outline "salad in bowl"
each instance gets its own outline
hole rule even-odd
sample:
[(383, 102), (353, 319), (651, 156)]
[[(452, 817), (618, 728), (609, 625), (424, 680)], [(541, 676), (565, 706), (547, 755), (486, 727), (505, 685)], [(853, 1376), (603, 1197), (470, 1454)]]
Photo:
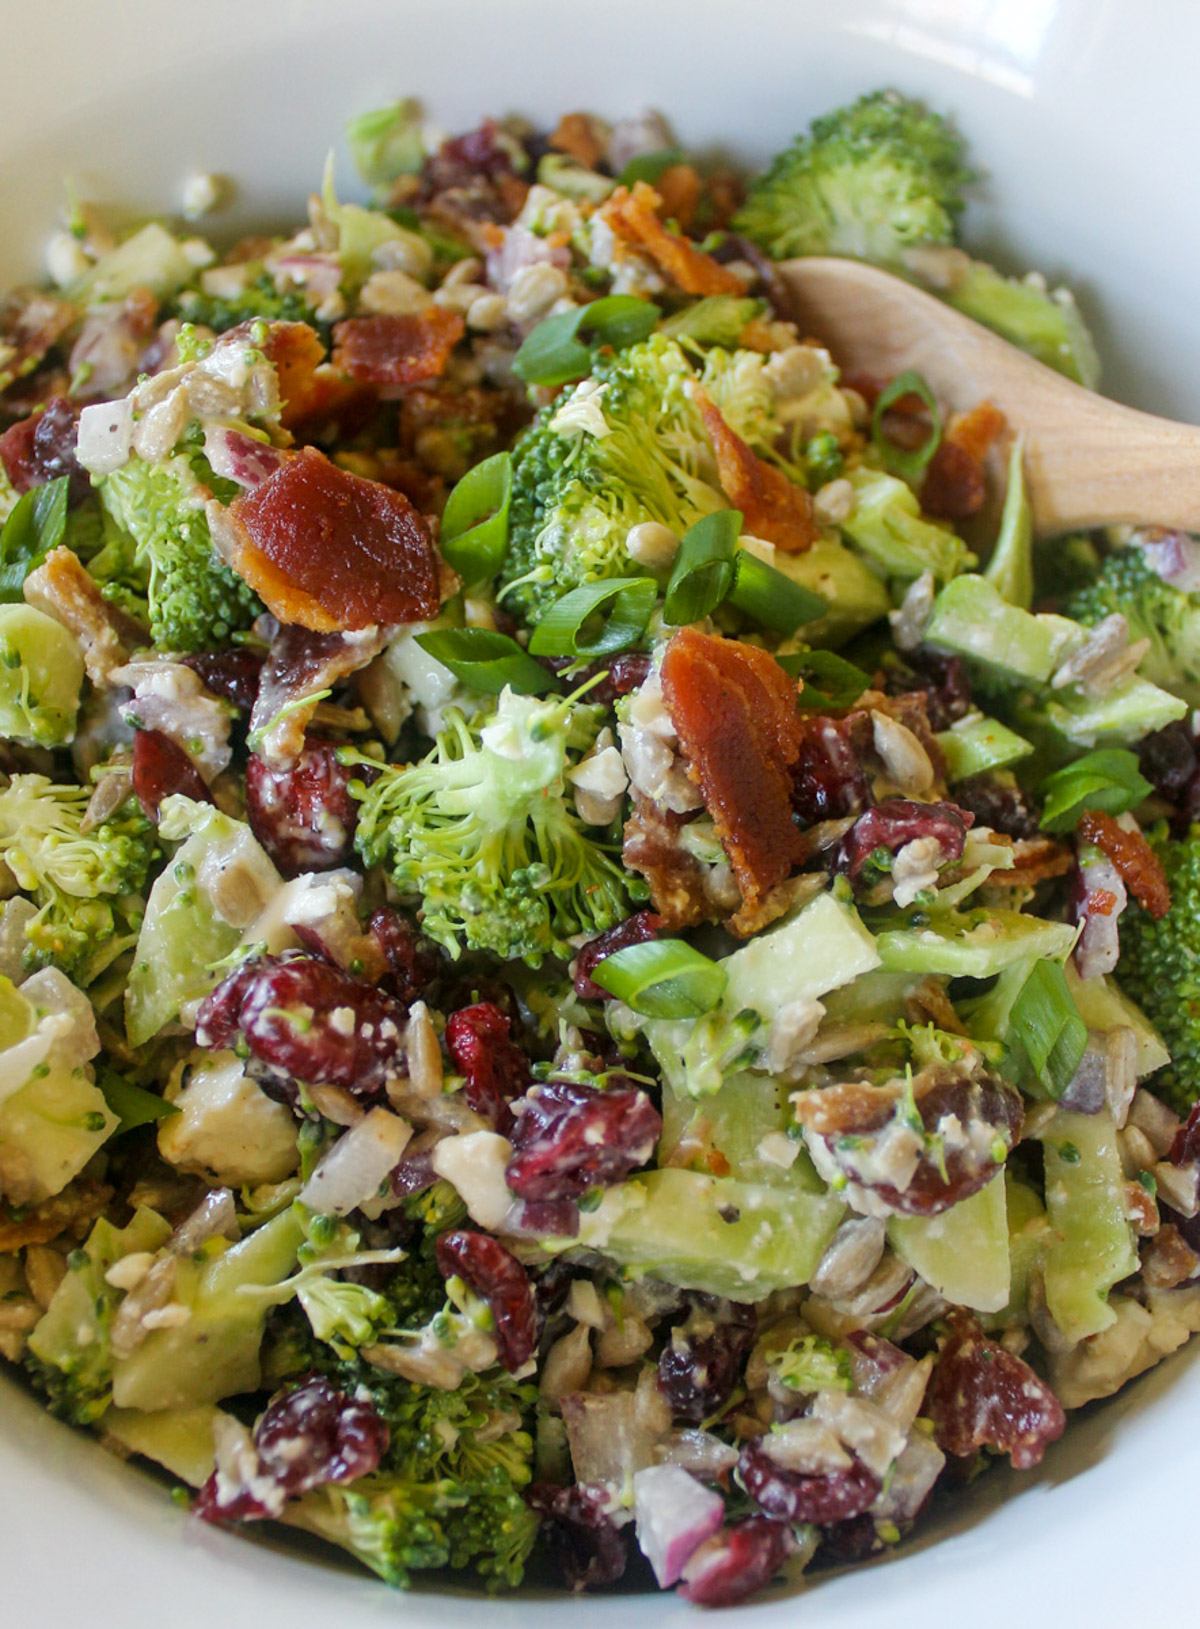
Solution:
[(154, 220), (117, 234), (77, 202), (47, 254), (53, 287), (15, 289), (0, 307), (0, 880), (0, 1352), (55, 1415), (172, 1474), (199, 1520), (229, 1527), (275, 1522), (318, 1536), (399, 1586), (446, 1567), (515, 1589), (532, 1561), (575, 1591), (642, 1579), (707, 1607), (737, 1604), (781, 1578), (886, 1552), (995, 1458), (1035, 1467), (1078, 1407), (1114, 1393), (1200, 1329), (1200, 1069), (1197, 1028), (1200, 554), (1183, 533), (1122, 527), (1034, 547), (1019, 426), (985, 400), (951, 415), (919, 374), (850, 374), (796, 323), (784, 263), (808, 254), (860, 257), (922, 285), (1054, 369), (1094, 388), (1097, 352), (1069, 292), (1000, 273), (957, 241), (971, 169), (949, 122), (890, 90), (828, 114), (755, 179), (687, 154), (656, 113), (612, 122), (576, 111), (544, 131), (510, 119), (444, 138), (406, 101), (353, 121), (348, 139), (371, 203), (344, 202), (331, 167), (297, 231), (214, 247), (199, 230), (223, 183), (194, 176), (182, 228)]

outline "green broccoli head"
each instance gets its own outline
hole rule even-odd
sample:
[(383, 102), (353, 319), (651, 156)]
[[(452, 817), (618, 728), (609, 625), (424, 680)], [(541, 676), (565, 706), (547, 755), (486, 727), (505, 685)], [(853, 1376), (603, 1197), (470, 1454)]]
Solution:
[(159, 649), (185, 653), (214, 649), (227, 643), (234, 632), (248, 627), (262, 608), (252, 590), (214, 553), (204, 506), (212, 491), (198, 478), (189, 461), (181, 455), (153, 464), (135, 456), (105, 478), (98, 489), (106, 513), (129, 539), (128, 549), (115, 544), (91, 561), (91, 571), (103, 584), (111, 579), (117, 589), (127, 588), (131, 572), (144, 574), (152, 639)]
[[(185, 321), (212, 329), (215, 333), (222, 333), (244, 322), (258, 320), (307, 322), (321, 331), (314, 318), (314, 307), (301, 290), (278, 291), (270, 275), (260, 269), (258, 276), (248, 277), (239, 293), (226, 296), (211, 295), (197, 289), (186, 289), (177, 296), (177, 314)], [(328, 341), (327, 327), (321, 336)]]
[(1161, 920), (1155, 920), (1132, 899), (1120, 922), (1120, 957), (1116, 972), (1117, 981), (1156, 1028), (1171, 1055), (1171, 1062), (1153, 1079), (1153, 1090), (1185, 1117), (1200, 1097), (1200, 902), (1200, 826), (1193, 826), (1185, 837), (1172, 840), (1163, 829), (1151, 834), (1151, 843), (1165, 869), (1171, 896), (1171, 908)]
[(951, 244), (971, 173), (964, 162), (964, 142), (947, 120), (893, 91), (878, 91), (813, 122), (810, 134), (798, 137), (753, 185), (747, 201), (734, 220), (735, 228), (778, 259), (804, 255), (843, 255), (887, 265), (901, 264), (904, 250), (919, 244)]
[(576, 723), (595, 731), (594, 714), (567, 701), (520, 696), (504, 690), (495, 713), (468, 722), (454, 712), (429, 757), (410, 767), (386, 769), (369, 789), (363, 788), (356, 842), (366, 864), (386, 863), (401, 894), (421, 897), (423, 931), (457, 957), (464, 946), (537, 965), (549, 953), (569, 960), (574, 935), (594, 935), (625, 919), (632, 907), (632, 885), (608, 844), (596, 841), (574, 813), (565, 777), (579, 750), (571, 733)]
[[(762, 370), (767, 359), (756, 353), (712, 348), (696, 366), (678, 342), (658, 333), (639, 345), (596, 361), (591, 378), (545, 409), (515, 449), (509, 550), (500, 575), (505, 605), (535, 622), (557, 598), (583, 583), (646, 571), (627, 554), (626, 539), (631, 527), (650, 520), (668, 526), (679, 535), (704, 514), (727, 505), (717, 483), (712, 449), (690, 387), (698, 379), (735, 431), (761, 455), (780, 461), (774, 447), (780, 435), (773, 388)], [(790, 474), (803, 481), (803, 471), (786, 466)]]
[(337, 1370), (338, 1383), (350, 1393), (365, 1386), (389, 1429), (390, 1447), (377, 1473), (344, 1487), (330, 1486), (304, 1496), (288, 1518), (344, 1548), (391, 1583), (406, 1586), (413, 1571), (436, 1567), (474, 1568), (494, 1590), (518, 1586), (538, 1533), (537, 1519), (520, 1494), (532, 1477), (533, 1441), (528, 1428), (536, 1398), (536, 1388), (505, 1375), (483, 1377), (467, 1374), (455, 1391), (443, 1391), (395, 1379), (368, 1365), (352, 1364)]
[(131, 799), (111, 818), (84, 832), (83, 820), (91, 795), (86, 787), (53, 785), (45, 775), (16, 775), (0, 793), (0, 854), (23, 892), (31, 895), (40, 910), (25, 928), (30, 965), (55, 964), (79, 984), (88, 984), (135, 941), (144, 910), (143, 895), (152, 862), (157, 853), (155, 830)]
[(1092, 583), (1076, 592), (1063, 607), (1063, 614), (1092, 627), (1114, 613), (1121, 613), (1128, 621), (1131, 641), (1147, 638), (1151, 645), (1138, 670), (1143, 677), (1185, 699), (1191, 707), (1200, 706), (1200, 592), (1186, 592), (1163, 580), (1150, 566), (1142, 549), (1134, 544), (1112, 551)]

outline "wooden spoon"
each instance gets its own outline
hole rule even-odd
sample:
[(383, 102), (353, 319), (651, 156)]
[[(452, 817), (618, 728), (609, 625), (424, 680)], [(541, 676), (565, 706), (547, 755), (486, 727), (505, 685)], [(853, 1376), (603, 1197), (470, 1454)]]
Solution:
[(885, 271), (851, 260), (815, 257), (784, 262), (778, 268), (794, 294), (801, 331), (826, 343), (841, 367), (888, 377), (910, 368), (922, 372), (942, 405), (963, 411), (987, 399), (1004, 413), (1013, 432), (1025, 434), (1025, 467), (1036, 530), (1042, 537), (1112, 523), (1154, 524), (1200, 533), (1200, 428), (1163, 419), (1115, 403), (1068, 380), (926, 292)]

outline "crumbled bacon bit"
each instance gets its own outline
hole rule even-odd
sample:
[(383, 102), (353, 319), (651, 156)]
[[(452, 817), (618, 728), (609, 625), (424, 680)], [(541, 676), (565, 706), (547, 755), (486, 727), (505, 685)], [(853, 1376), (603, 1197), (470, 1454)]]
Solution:
[(743, 293), (744, 286), (739, 278), (682, 236), (670, 231), (662, 224), (657, 212), (662, 202), (658, 193), (648, 184), (638, 181), (631, 190), (620, 186), (598, 212), (619, 240), (644, 251), (684, 293), (706, 296)]
[(431, 306), (421, 312), (401, 315), (376, 315), (355, 317), (339, 323), (334, 330), (333, 364), (355, 380), (378, 385), (405, 386), (440, 377), (444, 372), (449, 356), (466, 329), (462, 317), (438, 306)]
[(794, 684), (770, 655), (760, 649), (684, 628), (671, 638), (661, 667), (664, 698), (684, 752), (740, 888), (744, 904), (729, 924), (735, 933), (756, 912), (771, 889), (784, 880), (803, 853), (803, 842), (792, 817), (790, 768), (799, 756), (801, 734)]
[(684, 163), (669, 166), (656, 179), (656, 189), (660, 195), (663, 218), (674, 221), (684, 232), (689, 230), (703, 191), (703, 185), (700, 176), (692, 165)]
[(389, 488), (342, 470), (311, 447), (289, 460), (257, 488), (235, 500), (229, 509), (231, 563), (281, 621), (321, 632), (360, 630), (376, 625), (404, 623), (435, 617), (440, 601), (437, 557), (425, 522), (403, 496)]
[(285, 625), (277, 632), (258, 674), (250, 723), (251, 736), (257, 741), (256, 750), (275, 769), (294, 764), (304, 749), (305, 731), (317, 708), (320, 695), (371, 662), (386, 645), (386, 631), (375, 629), (362, 634), (316, 633), (302, 627)]
[(688, 818), (662, 809), (652, 800), (634, 792), (632, 813), (624, 828), (622, 860), (626, 868), (646, 877), (654, 910), (660, 921), (660, 930), (671, 934), (714, 918), (715, 910), (704, 889), (704, 869), (697, 857), (681, 845), (680, 833)]
[(994, 871), (988, 879), (988, 887), (1005, 888), (1028, 888), (1039, 882), (1066, 874), (1074, 865), (1074, 858), (1068, 845), (1045, 836), (1016, 840), (1013, 844), (1014, 865), (1008, 869)]
[(741, 437), (734, 432), (706, 393), (697, 388), (696, 396), (715, 455), (720, 483), (732, 506), (741, 511), (746, 532), (790, 553), (804, 552), (821, 536), (810, 493), (789, 481), (782, 472), (759, 458)]
[(104, 687), (112, 670), (127, 662), (131, 651), (150, 642), (148, 634), (131, 618), (102, 598), (99, 588), (70, 549), (62, 546), (51, 551), (40, 565), (25, 578), (24, 595), (27, 602), (57, 620), (73, 634), (81, 645), (87, 676), (96, 687)]
[(1141, 832), (1130, 832), (1120, 825), (1114, 817), (1101, 811), (1089, 810), (1083, 814), (1078, 827), (1080, 838), (1100, 848), (1111, 860), (1140, 905), (1154, 918), (1161, 919), (1170, 908), (1170, 892), (1161, 862)]
[(986, 479), (982, 464), (953, 440), (944, 438), (929, 461), (920, 487), (919, 498), (923, 512), (938, 519), (954, 522), (963, 521), (975, 515), (982, 509), (986, 494)]
[(968, 411), (953, 415), (945, 431), (945, 438), (978, 462), (984, 460), (997, 440), (1008, 424), (1004, 413), (988, 401), (983, 401)]
[(593, 116), (582, 112), (571, 112), (563, 115), (555, 129), (548, 138), (548, 146), (573, 158), (586, 168), (595, 169), (602, 159), (604, 152), (603, 133)]

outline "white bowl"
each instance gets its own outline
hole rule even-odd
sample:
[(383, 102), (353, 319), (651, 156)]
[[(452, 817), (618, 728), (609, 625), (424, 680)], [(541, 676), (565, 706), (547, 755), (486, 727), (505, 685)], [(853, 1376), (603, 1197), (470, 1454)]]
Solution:
[[(0, 144), (0, 287), (33, 270), (69, 175), (84, 195), (164, 210), (176, 207), (184, 177), (198, 168), (236, 176), (240, 195), (221, 228), (296, 218), (346, 115), (412, 91), (447, 128), (467, 128), (483, 114), (519, 111), (547, 121), (578, 105), (615, 115), (657, 104), (673, 118), (684, 142), (726, 145), (750, 161), (766, 158), (815, 113), (889, 82), (953, 111), (990, 176), (967, 222), (970, 239), (1002, 261), (1070, 276), (1101, 341), (1109, 393), (1150, 409), (1200, 420), (1200, 338), (1193, 297), (1200, 238), (1194, 171), (1200, 124), (1193, 72), (1200, 55), (1200, 8), (1180, 0), (766, 0), (586, 0), (204, 0), (122, 0), (115, 7), (90, 0), (0, 0), (5, 115)], [(1037, 1474), (994, 1471), (896, 1556), (857, 1571), (821, 1577), (801, 1596), (774, 1594), (721, 1620), (767, 1627), (818, 1614), (845, 1629), (963, 1624), (979, 1629), (1196, 1620), (1193, 1539), (1200, 1367), (1186, 1351), (1113, 1401), (1076, 1418)], [(9, 1629), (51, 1629), (82, 1620), (102, 1629), (209, 1629), (216, 1622), (259, 1629), (352, 1629), (401, 1617), (413, 1626), (549, 1629), (568, 1615), (580, 1629), (614, 1629), (633, 1612), (640, 1623), (680, 1622), (692, 1609), (669, 1597), (485, 1599), (440, 1585), (399, 1598), (368, 1576), (269, 1542), (249, 1541), (190, 1523), (159, 1484), (53, 1421), (13, 1385), (0, 1380), (0, 1621)]]

